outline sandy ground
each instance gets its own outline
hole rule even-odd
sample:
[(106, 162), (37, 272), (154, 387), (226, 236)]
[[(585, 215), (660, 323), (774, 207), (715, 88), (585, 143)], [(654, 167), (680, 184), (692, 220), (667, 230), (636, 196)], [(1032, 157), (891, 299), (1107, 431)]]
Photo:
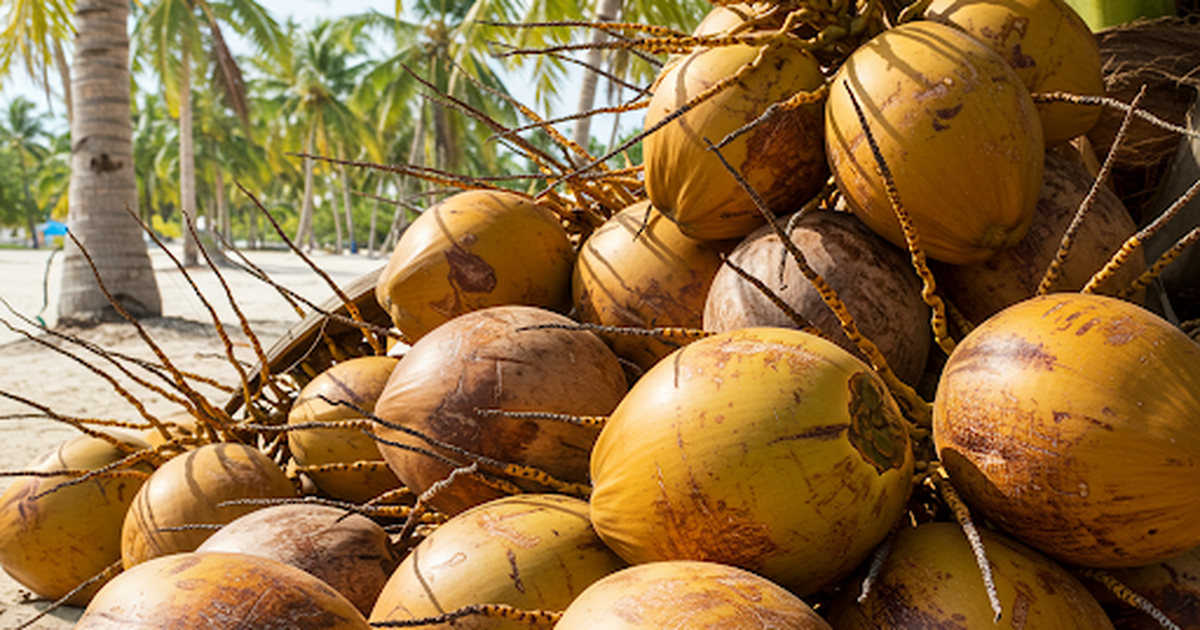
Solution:
[[(49, 250), (0, 250), (0, 295), (8, 304), (0, 304), (0, 439), (0, 470), (19, 470), (39, 454), (79, 433), (71, 427), (50, 419), (33, 405), (41, 405), (62, 416), (136, 421), (139, 417), (132, 404), (116, 392), (113, 384), (88, 369), (85, 364), (106, 365), (102, 359), (74, 344), (33, 329), (34, 340), (9, 329), (5, 324), (31, 331), (20, 316), (33, 320), (40, 313), (53, 327), (62, 253), (52, 259)], [(151, 253), (163, 302), (164, 318), (144, 322), (150, 336), (180, 369), (210, 376), (225, 384), (237, 383), (237, 375), (225, 357), (225, 350), (208, 310), (164, 252)], [(226, 267), (219, 270), (254, 332), (266, 348), (301, 318), (274, 289), (245, 272)], [(327, 284), (296, 255), (288, 252), (249, 252), (248, 257), (275, 281), (317, 303), (333, 295)], [(238, 358), (249, 363), (255, 362), (248, 336), (242, 333), (215, 271), (202, 268), (188, 271), (229, 331)], [(108, 324), (85, 330), (62, 330), (114, 351), (153, 360), (153, 354), (131, 324)], [(47, 607), (0, 571), (0, 628), (15, 628)], [(316, 254), (311, 259), (341, 285), (383, 265), (387, 259), (372, 259), (362, 255)], [(155, 392), (130, 386), (132, 394), (155, 416), (171, 412), (177, 405)], [(67, 606), (27, 627), (50, 629), (71, 628), (82, 610)], [(222, 403), (228, 395), (211, 388), (204, 393)], [(0, 477), (0, 491), (8, 487), (12, 479)]]

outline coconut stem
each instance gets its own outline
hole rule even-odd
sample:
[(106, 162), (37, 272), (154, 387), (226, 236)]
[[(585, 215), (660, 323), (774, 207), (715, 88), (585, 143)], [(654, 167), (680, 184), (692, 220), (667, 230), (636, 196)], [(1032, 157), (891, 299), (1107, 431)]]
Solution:
[(1101, 584), (1122, 602), (1145, 613), (1156, 621), (1164, 628), (1171, 630), (1180, 630), (1180, 626), (1171, 620), (1168, 616), (1145, 597), (1137, 593), (1108, 572), (1102, 570), (1089, 568), (1076, 568), (1075, 570), (1078, 574)]
[(1058, 248), (1035, 292), (1039, 296), (1049, 293), (1060, 276), (1062, 267), (1067, 257), (1085, 217), (1092, 207), (1102, 184), (1109, 176), (1122, 143), (1126, 136), (1133, 114), (1146, 92), (1146, 86), (1143, 85), (1124, 117), (1104, 162), (1089, 191), (1082, 201), (1062, 237)]
[(608, 420), (608, 416), (585, 416), (547, 412), (525, 411), (512, 411), (497, 409), (475, 409), (476, 414), (482, 417), (501, 417), (514, 419), (543, 420), (561, 422), (578, 426), (597, 428), (603, 428)]
[[(1128, 239), (1123, 244), (1102, 269), (1095, 274), (1082, 289), (1082, 293), (1093, 293), (1099, 285), (1105, 281), (1119, 269), (1135, 251), (1143, 243), (1152, 236), (1168, 221), (1175, 216), (1200, 193), (1200, 180), (1196, 181), (1187, 191), (1153, 221)], [(1131, 287), (1122, 293), (1127, 296), (1138, 290)], [(1169, 250), (1164, 256), (1170, 254)]]
[(687, 343), (710, 336), (715, 333), (707, 331), (678, 327), (645, 328), (622, 326), (611, 326), (588, 323), (565, 324), (548, 323), (517, 328), (517, 332), (550, 329), (580, 331), (586, 331), (605, 334), (654, 337), (665, 342), (680, 342)]
[(891, 547), (897, 533), (893, 530), (876, 549), (873, 555), (871, 564), (865, 577), (861, 585), (861, 591), (856, 599), (857, 603), (861, 605), (867, 600), (874, 583), (877, 579), (887, 558), (890, 554)]
[(944, 303), (936, 291), (935, 279), (926, 262), (926, 256), (920, 244), (920, 237), (910, 216), (902, 205), (897, 187), (891, 171), (884, 158), (860, 104), (849, 83), (845, 83), (845, 87), (884, 183), (886, 193), (901, 228), (914, 267), (923, 284), (921, 297), (931, 309), (931, 326), (936, 341), (946, 354), (950, 355), (954, 351), (955, 341), (949, 335)]
[(1176, 259), (1190, 246), (1200, 239), (1200, 226), (1197, 226), (1181, 239), (1169, 250), (1159, 257), (1153, 266), (1138, 278), (1128, 287), (1117, 294), (1118, 298), (1128, 299), (1131, 295), (1147, 286), (1171, 263)]
[(476, 604), (463, 607), (441, 615), (417, 619), (388, 621), (373, 621), (370, 626), (381, 628), (406, 628), (430, 626), (446, 624), (453, 626), (455, 621), (466, 617), (477, 616), (508, 621), (532, 627), (553, 627), (562, 616), (562, 612), (522, 609), (504, 604)]
[(835, 314), (844, 333), (867, 358), (877, 373), (884, 381), (893, 396), (906, 412), (906, 417), (920, 429), (927, 429), (932, 426), (932, 414), (931, 405), (922, 399), (911, 386), (899, 379), (891, 369), (882, 353), (874, 343), (860, 333), (852, 316), (833, 288), (808, 263), (803, 253), (786, 232), (777, 222), (760, 195), (725, 158), (709, 139), (705, 140), (726, 169), (751, 198), (760, 214), (764, 217), (793, 259), (800, 271), (813, 286), (827, 306)]
[(104, 568), (101, 572), (95, 575), (76, 586), (31, 618), (15, 626), (13, 630), (22, 630), (30, 627), (36, 622), (64, 605), (73, 597), (84, 590), (100, 582), (109, 580), (115, 577), (124, 570), (122, 560), (118, 560)]
[(940, 495), (950, 509), (963, 530), (981, 573), (988, 599), (994, 614), (994, 623), (998, 624), (1002, 616), (1002, 608), (991, 569), (981, 537), (971, 517), (969, 509), (958, 494), (944, 468), (939, 465), (932, 473), (932, 480)]
[(1158, 128), (1180, 134), (1193, 139), (1200, 139), (1200, 132), (1168, 122), (1145, 110), (1138, 109), (1115, 98), (1104, 96), (1079, 95), (1063, 92), (1033, 93), (1031, 97), (1035, 104), (1066, 103), (1087, 106), (1102, 106), (1133, 113), (1133, 115)]

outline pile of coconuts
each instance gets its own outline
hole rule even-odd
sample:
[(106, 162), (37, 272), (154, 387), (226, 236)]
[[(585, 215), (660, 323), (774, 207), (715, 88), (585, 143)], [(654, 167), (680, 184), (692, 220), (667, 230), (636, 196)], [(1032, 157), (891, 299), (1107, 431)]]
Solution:
[[(1149, 627), (1163, 620), (1200, 628), (1195, 552), (1200, 540), (1200, 347), (1179, 326), (1142, 307), (1139, 280), (1147, 270), (1129, 213), (1098, 176), (1084, 136), (1101, 114), (1095, 100), (1036, 95), (1103, 96), (1099, 51), (1092, 33), (1062, 0), (934, 0), (910, 4), (797, 1), (716, 6), (691, 37), (666, 37), (656, 49), (672, 51), (648, 99), (639, 199), (587, 234), (574, 233), (534, 194), (494, 189), (462, 191), (428, 208), (401, 237), (374, 290), (399, 340), (389, 353), (338, 359), (295, 392), (284, 423), (265, 428), (252, 417), (226, 427), (184, 413), (141, 434), (92, 429), (33, 462), (0, 499), (0, 566), (38, 596), (86, 608), (76, 628), (366, 628), (370, 627), (749, 628), (1017, 627), (1042, 628)], [(1097, 275), (1118, 250), (1124, 265)]]

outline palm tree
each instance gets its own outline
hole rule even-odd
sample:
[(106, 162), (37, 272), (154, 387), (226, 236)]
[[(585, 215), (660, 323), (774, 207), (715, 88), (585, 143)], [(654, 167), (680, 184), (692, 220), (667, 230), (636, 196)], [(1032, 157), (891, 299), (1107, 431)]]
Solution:
[(69, 122), (71, 117), (70, 76), (69, 66), (63, 44), (75, 35), (70, 19), (75, 9), (75, 0), (1, 0), (0, 7), (6, 7), (8, 20), (0, 31), (0, 78), (8, 76), (12, 70), (12, 63), (18, 58), (22, 61), (30, 77), (46, 90), (48, 98), (50, 92), (49, 67), (56, 67), (60, 79)]
[[(279, 124), (275, 129), (276, 144), (293, 147), (308, 155), (323, 155), (337, 157), (379, 159), (380, 153), (374, 132), (363, 114), (350, 106), (349, 98), (365, 69), (364, 62), (354, 57), (362, 51), (365, 41), (361, 21), (352, 19), (319, 22), (309, 30), (301, 30), (294, 24), (288, 24), (294, 43), (290, 53), (258, 64), (257, 68), (262, 75), (258, 87), (269, 101), (266, 108)], [(311, 246), (317, 163), (307, 157), (304, 161), (303, 200), (294, 241), (303, 248)], [(343, 173), (342, 187), (347, 179)]]
[(34, 114), (35, 103), (19, 96), (9, 104), (4, 121), (0, 122), (0, 139), (5, 147), (17, 155), (21, 179), (23, 197), (22, 210), (33, 249), (39, 247), (36, 225), (43, 214), (42, 209), (37, 206), (32, 190), (34, 173), (42, 160), (48, 156), (49, 151), (40, 141), (48, 135), (43, 125), (44, 116)]
[[(226, 2), (209, 2), (205, 0), (155, 0), (139, 18), (135, 31), (139, 57), (145, 56), (164, 85), (169, 108), (179, 119), (180, 203), (185, 216), (194, 223), (196, 216), (196, 190), (193, 104), (192, 99), (193, 77), (208, 68), (205, 50), (212, 51), (212, 62), (220, 75), (230, 104), (248, 126), (249, 111), (240, 68), (226, 45), (221, 25), (226, 24), (251, 41), (261, 54), (273, 55), (283, 44), (282, 33), (273, 18), (255, 0), (230, 0)], [(198, 263), (197, 245), (189, 231), (184, 231), (183, 264), (190, 266)]]
[[(127, 211), (136, 211), (138, 201), (131, 149), (130, 83), (127, 26), (128, 0), (78, 0), (74, 21), (77, 35), (71, 72), (73, 111), (71, 123), (72, 146), (69, 229), (90, 256), (108, 294), (127, 312), (138, 318), (161, 316), (161, 300), (140, 225)], [(97, 284), (91, 261), (70, 241), (66, 242), (59, 305), (59, 321), (88, 323), (116, 318), (117, 312)]]

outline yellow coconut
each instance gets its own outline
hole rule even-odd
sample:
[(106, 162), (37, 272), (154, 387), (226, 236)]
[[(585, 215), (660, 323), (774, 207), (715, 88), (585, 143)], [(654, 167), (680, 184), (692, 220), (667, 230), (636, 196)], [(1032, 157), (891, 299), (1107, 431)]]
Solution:
[(242, 553), (207, 552), (203, 553), (179, 553), (150, 560), (120, 574), (98, 593), (79, 620), (74, 630), (115, 630), (129, 628), (154, 628), (162, 630), (194, 630), (200, 628), (238, 628), (312, 630), (367, 630), (371, 627), (351, 603), (329, 586), (306, 572), (278, 561)]
[[(1086, 96), (1104, 96), (1105, 90), (1099, 46), (1091, 30), (1078, 14), (1064, 0), (932, 0), (925, 12), (926, 18), (955, 25), (986, 44), (1007, 60), (1031, 93), (1063, 92)], [(1056, 103), (1037, 105), (1047, 147), (1087, 133), (1096, 123), (1102, 111), (1099, 107)]]
[(981, 261), (1021, 240), (1032, 217), (1042, 179), (1044, 145), (1040, 121), (1027, 89), (1004, 59), (973, 37), (945, 24), (925, 21), (902, 24), (873, 38), (852, 53), (833, 78), (826, 106), (826, 147), (835, 179), (851, 210), (872, 229), (897, 246), (907, 248), (898, 219), (887, 196), (880, 171), (850, 99), (848, 87), (861, 106), (882, 155), (892, 173), (903, 205), (912, 219), (924, 250), (932, 258), (957, 265)]
[[(850, 580), (828, 614), (832, 626), (838, 630), (877, 628), (982, 628), (997, 627), (980, 568), (963, 532), (957, 523), (934, 522), (898, 531), (865, 599), (859, 601), (862, 579)], [(1094, 630), (1112, 629), (1112, 623), (1086, 586), (1056, 562), (998, 532), (979, 528), (1001, 608), (1001, 627)]]
[[(492, 464), (441, 447), (442, 442), (493, 461), (536, 467), (564, 482), (586, 483), (589, 453), (598, 433), (596, 428), (549, 419), (515, 418), (487, 415), (488, 411), (543, 412), (577, 415), (604, 415), (612, 411), (627, 389), (624, 373), (617, 358), (599, 338), (585, 330), (529, 329), (538, 326), (578, 326), (567, 317), (534, 307), (510, 306), (490, 308), (459, 316), (424, 337), (400, 360), (375, 408), (378, 418), (392, 426), (379, 426), (380, 437), (398, 444), (379, 444), (385, 460), (404, 484), (419, 494), (446, 478), (455, 467), (478, 463), (485, 474), (508, 476)], [(436, 494), (430, 505), (452, 515), (505, 494), (501, 488), (466, 474)], [(510, 478), (528, 491), (546, 491), (546, 487), (528, 479)], [(455, 463), (430, 456), (430, 451)]]
[[(1028, 232), (1016, 246), (998, 253), (983, 262), (960, 266), (944, 265), (936, 268), (938, 287), (970, 322), (979, 323), (1008, 306), (1034, 296), (1078, 208), (1091, 189), (1093, 179), (1081, 163), (1049, 151), (1046, 156), (1044, 178), (1035, 213)], [(1137, 228), (1123, 204), (1108, 187), (1101, 187), (1094, 196), (1091, 208), (1076, 235), (1069, 256), (1060, 268), (1060, 276), (1053, 286), (1053, 291), (1077, 291), (1086, 285), (1095, 272), (1103, 267), (1126, 239), (1135, 233)], [(1140, 247), (1116, 274), (1098, 287), (1100, 293), (1114, 293), (1129, 286), (1147, 268)]]
[(555, 630), (657, 630), (665, 628), (752, 630), (767, 628), (794, 630), (829, 630), (830, 626), (802, 600), (775, 583), (745, 570), (715, 563), (680, 560), (648, 563), (621, 570), (591, 585), (566, 609)]
[(887, 534), (906, 508), (914, 458), (905, 423), (881, 379), (862, 362), (835, 345), (816, 336), (790, 329), (752, 328), (718, 334), (693, 343), (660, 361), (633, 386), (604, 427), (592, 453), (592, 519), (597, 531), (609, 546), (631, 563), (683, 559), (712, 561), (752, 570), (802, 596), (832, 586), (856, 567)]
[(739, 34), (744, 31), (743, 25), (747, 22), (753, 20), (758, 20), (757, 28), (767, 28), (776, 29), (781, 27), (786, 16), (786, 12), (776, 10), (766, 19), (756, 17), (768, 12), (771, 6), (768, 2), (755, 2), (751, 3), (737, 3), (713, 7), (692, 31), (694, 36), (726, 36), (733, 33), (735, 28)]
[[(179, 411), (168, 415), (161, 419), (162, 423), (168, 436), (164, 436), (163, 432), (157, 428), (146, 429), (141, 434), (144, 440), (150, 445), (156, 447), (162, 446), (170, 439), (177, 439), (188, 442), (199, 439), (202, 430), (197, 426), (197, 417), (188, 411)], [(197, 444), (193, 443), (189, 445), (180, 445), (181, 450), (193, 447)]]
[(238, 443), (216, 443), (206, 445), (173, 458), (158, 468), (140, 488), (124, 520), (121, 536), (121, 558), (126, 569), (156, 557), (195, 550), (214, 530), (212, 526), (225, 524), (260, 507), (256, 505), (217, 505), (223, 502), (241, 499), (293, 497), (296, 493), (294, 487), (279, 466), (257, 449)]
[[(324, 429), (314, 428), (288, 432), (288, 444), (296, 465), (324, 492), (334, 498), (359, 503), (365, 502), (400, 486), (400, 482), (386, 465), (374, 440), (360, 429)], [(352, 407), (340, 403), (349, 403), (370, 414), (399, 359), (385, 356), (355, 357), (333, 365), (308, 383), (299, 393), (288, 415), (288, 422), (293, 425), (315, 422), (331, 422), (366, 419)], [(311, 469), (329, 465), (344, 465), (343, 469)]]
[[(928, 306), (921, 299), (921, 285), (905, 253), (878, 237), (850, 213), (822, 211), (780, 218), (793, 242), (804, 254), (807, 263), (835, 290), (864, 336), (871, 340), (884, 355), (890, 368), (905, 382), (916, 384), (923, 373), (931, 341)], [(729, 261), (769, 287), (778, 297), (840, 347), (864, 359), (855, 344), (846, 337), (836, 316), (798, 267), (770, 226), (764, 226), (741, 242), (729, 256)], [(718, 332), (757, 326), (798, 327), (783, 310), (729, 265), (717, 271), (704, 305), (703, 329)]]
[[(648, 130), (702, 92), (762, 56), (755, 70), (643, 140), (646, 193), (655, 207), (678, 224), (685, 235), (702, 240), (717, 240), (744, 236), (765, 222), (750, 198), (710, 150), (706, 139), (715, 143), (762, 115), (768, 106), (800, 92), (811, 92), (825, 83), (817, 60), (798, 45), (789, 41), (776, 43), (764, 48), (740, 45), (701, 49), (668, 65), (656, 82), (644, 123)], [(828, 177), (822, 142), (822, 108), (819, 103), (785, 111), (724, 147), (721, 153), (763, 198), (772, 212), (790, 212), (817, 193)]]
[[(429, 618), (474, 604), (503, 604), (526, 610), (561, 611), (593, 582), (625, 566), (624, 562), (602, 543), (590, 525), (587, 502), (563, 495), (529, 494), (498, 499), (473, 508), (444, 523), (410, 553), (388, 581), (370, 617), (371, 623)], [(469, 616), (452, 623), (432, 624), (421, 627), (512, 629), (532, 627), (527, 623)]]
[(565, 311), (570, 305), (570, 277), (575, 255), (561, 222), (553, 212), (524, 195), (502, 191), (468, 191), (457, 194), (427, 209), (402, 235), (378, 281), (376, 296), (408, 341), (416, 341), (434, 327), (458, 315), (490, 306), (520, 304)]
[(939, 456), (964, 499), (985, 518), (1025, 543), (1069, 564), (1100, 567), (1138, 566), (1160, 561), (1200, 545), (1200, 460), (1200, 347), (1172, 325), (1140, 307), (1109, 297), (1064, 293), (1029, 299), (996, 314), (963, 339), (949, 358), (941, 376), (933, 411), (933, 435)]
[[(41, 597), (55, 601), (121, 559), (121, 527), (127, 510), (144, 479), (134, 476), (101, 478), (47, 492), (72, 479), (67, 476), (17, 477), (0, 498), (0, 566), (15, 580)], [(120, 461), (126, 454), (105, 440), (88, 436), (80, 436), (66, 441), (33, 461), (22, 470), (41, 472), (69, 470), (94, 470)], [(73, 596), (67, 603), (84, 606), (104, 582), (100, 582)], [(130, 436), (120, 436), (120, 440), (134, 450), (148, 447), (146, 443)], [(151, 468), (143, 464), (133, 468), (139, 473), (149, 474)]]
[[(610, 326), (647, 328), (664, 327), (701, 328), (705, 300), (713, 277), (722, 266), (721, 253), (730, 247), (695, 240), (683, 235), (675, 224), (644, 201), (635, 204), (615, 215), (591, 235), (582, 246), (574, 271), (572, 287), (576, 318), (582, 321)], [(647, 369), (680, 345), (645, 336), (607, 335), (617, 354)]]
[(330, 506), (307, 504), (288, 504), (266, 507), (242, 516), (215, 532), (197, 548), (196, 552), (216, 552), (245, 553), (275, 560), (306, 571), (338, 591), (364, 615), (369, 614), (383, 587), (400, 561), (385, 530), (375, 522), (361, 515)]

